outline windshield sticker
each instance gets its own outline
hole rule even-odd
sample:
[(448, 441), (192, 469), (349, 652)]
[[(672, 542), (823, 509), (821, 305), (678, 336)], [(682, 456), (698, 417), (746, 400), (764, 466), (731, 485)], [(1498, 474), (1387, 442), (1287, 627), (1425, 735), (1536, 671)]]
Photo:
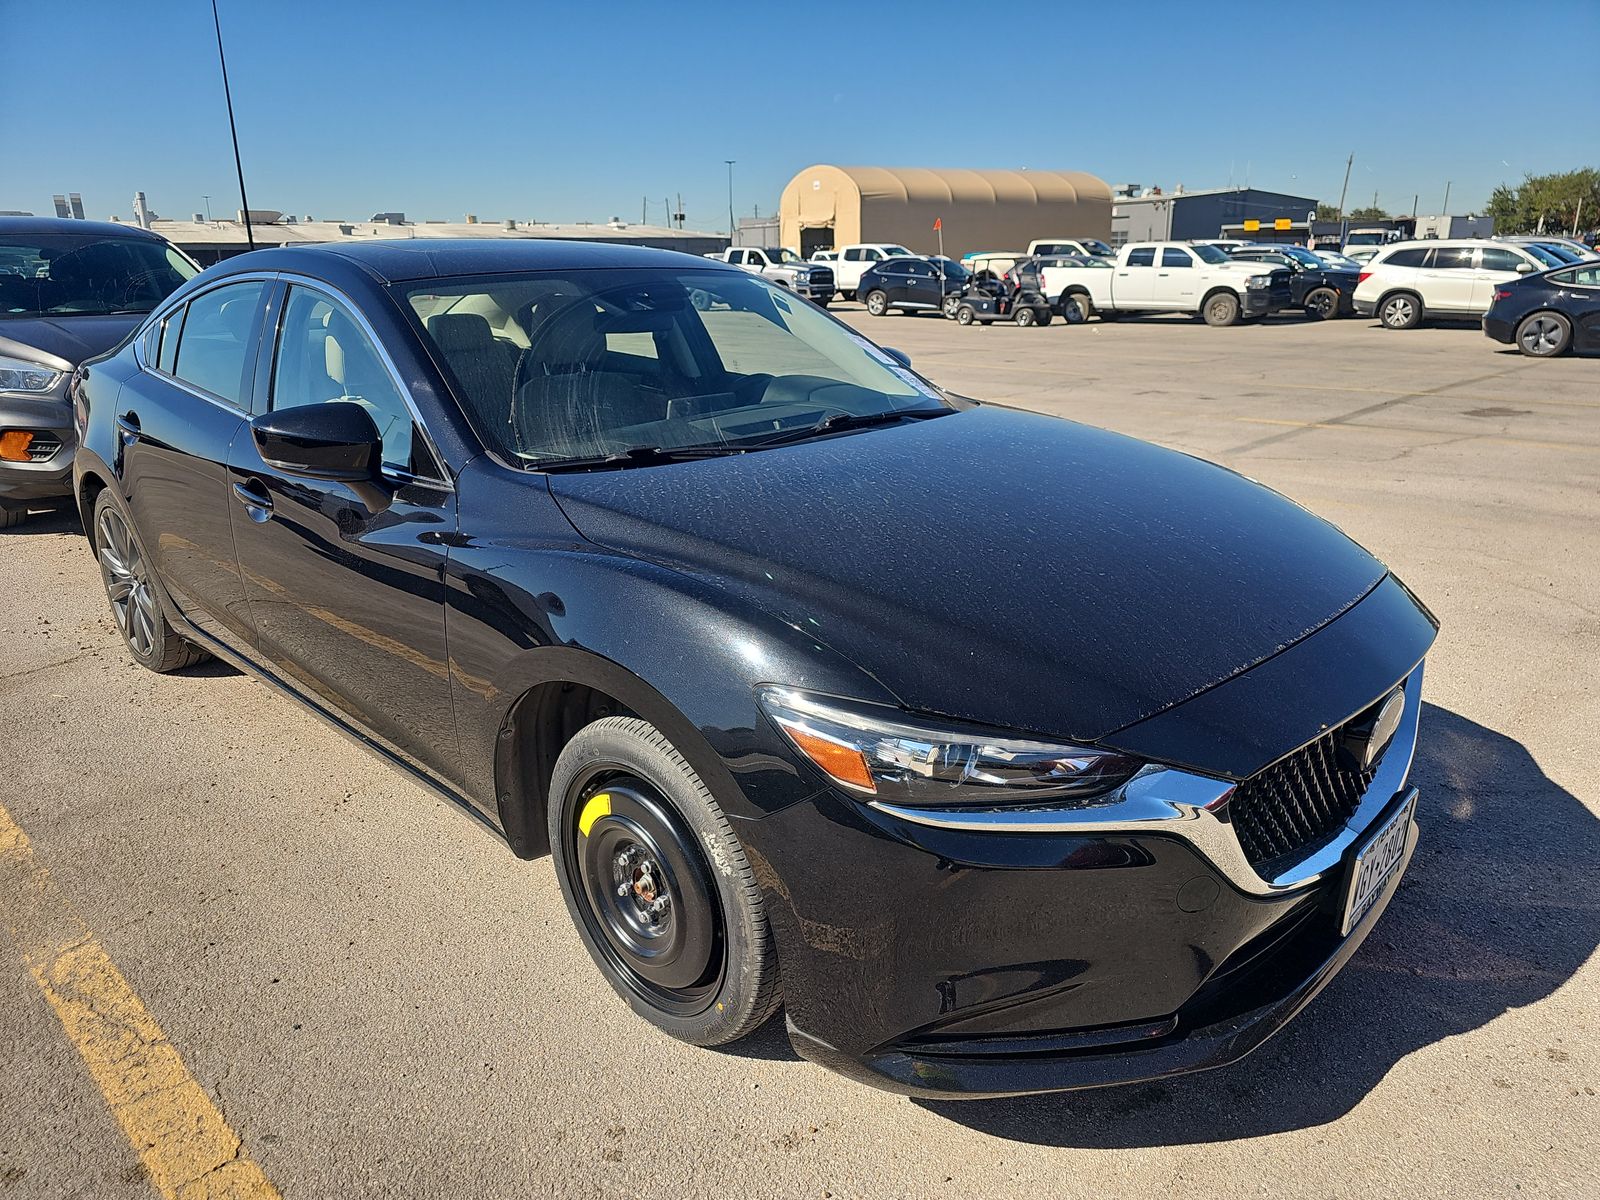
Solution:
[(893, 374), (912, 387), (921, 394), (936, 399), (942, 399), (939, 392), (909, 369), (892, 363), (888, 368)]
[(872, 357), (882, 364), (893, 367), (897, 365), (895, 360), (879, 347), (861, 335), (852, 333), (848, 335)]

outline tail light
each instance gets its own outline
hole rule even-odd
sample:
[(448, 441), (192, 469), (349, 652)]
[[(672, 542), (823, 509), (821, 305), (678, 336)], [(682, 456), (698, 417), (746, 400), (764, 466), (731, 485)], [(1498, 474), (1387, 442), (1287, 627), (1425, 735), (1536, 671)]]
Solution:
[(1373, 273), (1369, 271), (1364, 271), (1359, 273), (1358, 278), (1358, 285), (1365, 282)]
[(1510, 299), (1514, 293), (1511, 290), (1504, 288), (1498, 288), (1493, 296), (1496, 301)]

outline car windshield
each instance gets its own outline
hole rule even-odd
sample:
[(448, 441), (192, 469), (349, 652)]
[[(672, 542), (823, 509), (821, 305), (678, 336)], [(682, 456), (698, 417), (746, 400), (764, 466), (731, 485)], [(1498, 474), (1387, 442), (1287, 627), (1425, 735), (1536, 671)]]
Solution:
[(587, 270), (420, 282), (395, 288), (417, 319), (436, 360), (448, 372), (473, 423), (491, 447), (531, 470), (596, 459), (596, 465), (663, 462), (686, 451), (737, 452), (765, 442), (794, 440), (831, 418), (832, 429), (862, 420), (945, 414), (954, 407), (937, 390), (869, 341), (807, 302), (755, 275), (736, 271)]
[(10, 235), (0, 239), (0, 318), (15, 318), (148, 312), (198, 270), (170, 244), (148, 238), (62, 233)]
[(892, 257), (915, 257), (914, 253), (907, 248), (894, 244), (887, 244), (879, 247), (885, 254)]
[(1542, 251), (1546, 254), (1564, 263), (1571, 263), (1581, 261), (1581, 256), (1561, 244), (1541, 243), (1536, 246), (1526, 247), (1531, 251)]
[(1322, 259), (1315, 254), (1298, 246), (1281, 245), (1274, 247), (1275, 252), (1280, 253), (1307, 268), (1320, 269), (1325, 265)]
[(765, 252), (772, 261), (783, 264), (799, 264), (805, 261), (798, 254), (786, 248), (769, 248)]
[(1523, 244), (1518, 247), (1548, 267), (1565, 266), (1567, 261), (1560, 257), (1550, 249), (1542, 245), (1528, 244)]
[(1229, 255), (1214, 245), (1201, 244), (1190, 247), (1195, 255), (1208, 264), (1218, 264), (1230, 261)]
[(969, 277), (970, 273), (963, 265), (947, 258), (937, 258), (930, 260), (936, 269), (942, 272), (945, 278), (956, 281), (964, 281)]
[(1105, 243), (1095, 239), (1083, 239), (1081, 244), (1093, 255), (1105, 257), (1113, 257), (1114, 251)]

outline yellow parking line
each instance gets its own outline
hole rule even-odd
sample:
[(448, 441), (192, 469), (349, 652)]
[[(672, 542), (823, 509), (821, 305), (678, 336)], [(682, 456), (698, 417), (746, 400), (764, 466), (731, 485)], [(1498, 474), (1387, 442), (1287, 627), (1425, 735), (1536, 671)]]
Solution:
[(154, 1186), (167, 1200), (278, 1200), (280, 1194), (246, 1152), (240, 1139), (184, 1064), (179, 1053), (33, 853), (28, 837), (0, 804), (0, 911), (29, 971), (81, 1057)]

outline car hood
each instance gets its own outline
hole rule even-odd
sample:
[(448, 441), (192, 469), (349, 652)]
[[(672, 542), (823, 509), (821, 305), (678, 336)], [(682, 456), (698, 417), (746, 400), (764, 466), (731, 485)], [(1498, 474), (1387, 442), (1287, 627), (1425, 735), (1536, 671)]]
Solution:
[(1223, 468), (1142, 442), (1069, 421), (985, 405), (949, 416), (720, 459), (549, 478), (553, 494), (581, 534), (596, 543), (713, 581), (846, 656), (911, 708), (999, 726), (1091, 740), (1153, 715), (1259, 663), (1328, 623), (1375, 587), (1386, 569), (1339, 531), (1277, 494)]
[(80, 363), (115, 347), (144, 319), (145, 314), (126, 314), (0, 319), (0, 354), (17, 355), (64, 369), (71, 369)]

